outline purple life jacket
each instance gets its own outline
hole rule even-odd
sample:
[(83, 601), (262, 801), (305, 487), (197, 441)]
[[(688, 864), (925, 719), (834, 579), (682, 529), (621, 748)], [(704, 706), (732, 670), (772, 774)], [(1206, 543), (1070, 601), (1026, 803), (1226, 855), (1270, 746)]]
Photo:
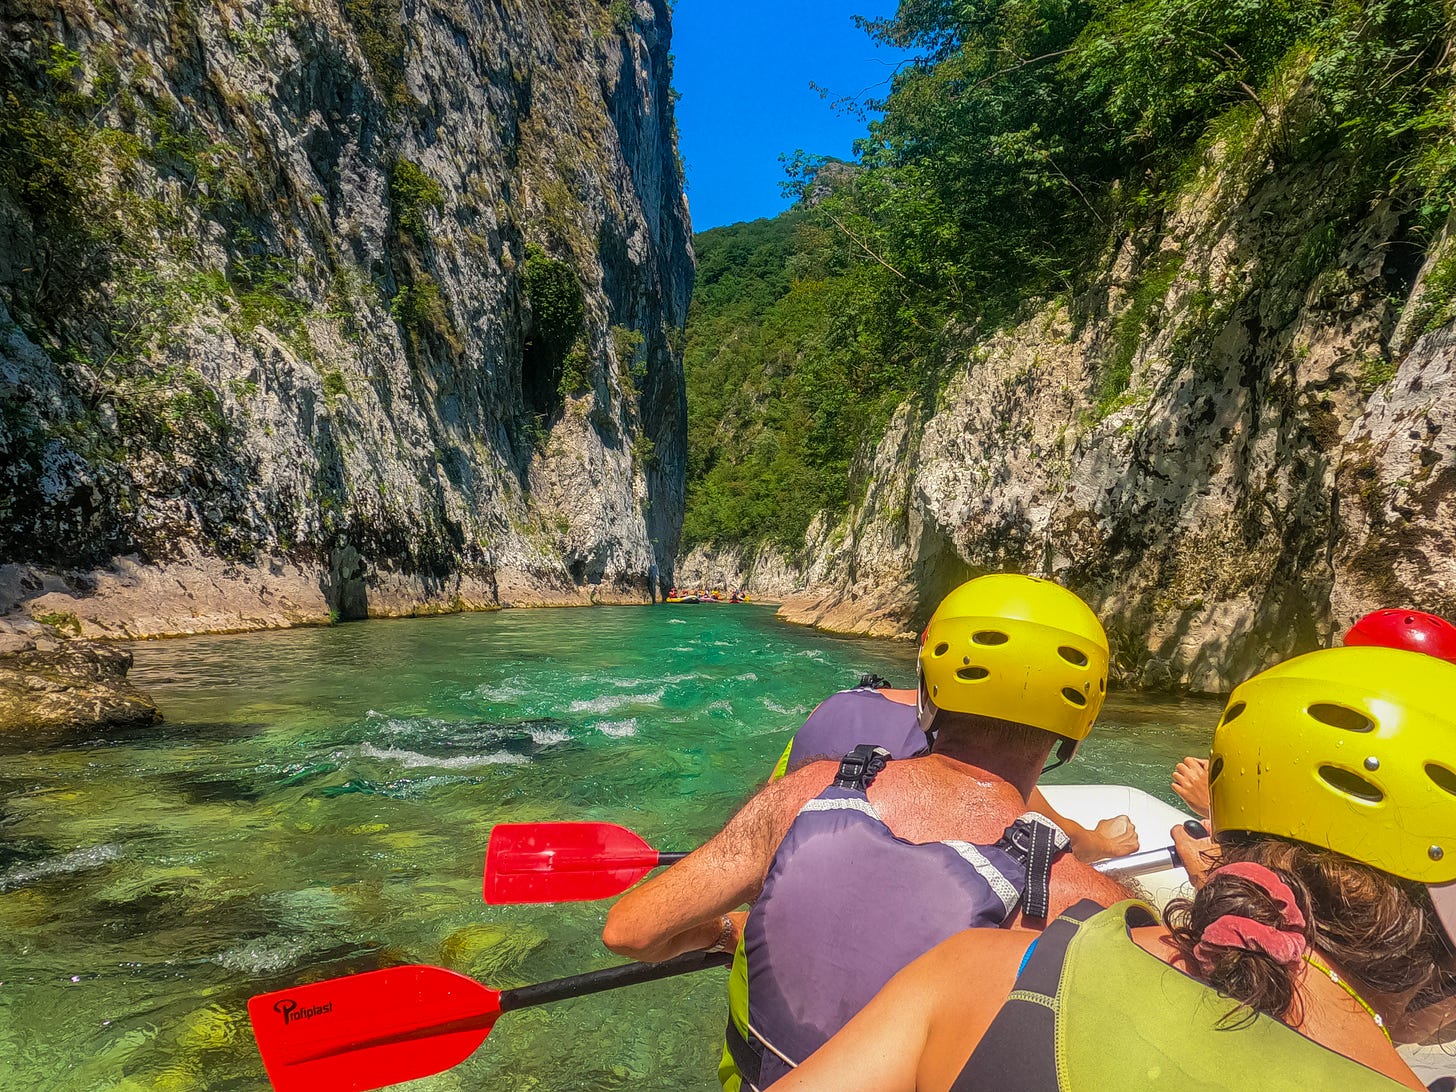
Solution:
[(789, 753), (786, 772), (790, 772), (816, 759), (839, 759), (861, 744), (869, 744), (883, 748), (895, 759), (906, 758), (926, 750), (929, 740), (919, 726), (917, 708), (885, 697), (875, 689), (857, 688), (832, 694), (818, 705), (795, 735)]
[(746, 1088), (766, 1089), (835, 1035), (901, 968), (964, 928), (1001, 926), (1025, 898), (1027, 916), (1046, 916), (1051, 863), (1069, 844), (1066, 835), (1044, 818), (1031, 812), (1016, 820), (993, 846), (954, 841), (916, 844), (893, 835), (864, 792), (889, 756), (865, 745), (843, 758), (837, 782), (803, 807), (776, 852), (761, 895), (749, 915), (743, 938), (748, 969), (748, 1036), (729, 1022), (728, 1045)]

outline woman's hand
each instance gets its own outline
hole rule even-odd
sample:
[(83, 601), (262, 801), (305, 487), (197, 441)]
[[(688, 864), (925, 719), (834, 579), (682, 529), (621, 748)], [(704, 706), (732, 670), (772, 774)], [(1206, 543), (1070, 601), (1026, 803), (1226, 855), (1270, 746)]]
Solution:
[(1206, 819), (1210, 814), (1210, 808), (1207, 760), (1189, 756), (1179, 762), (1172, 775), (1171, 786), (1174, 792), (1199, 816)]
[(1195, 890), (1202, 887), (1210, 870), (1216, 865), (1219, 855), (1218, 847), (1211, 837), (1196, 838), (1186, 830), (1182, 823), (1172, 828), (1171, 837)]

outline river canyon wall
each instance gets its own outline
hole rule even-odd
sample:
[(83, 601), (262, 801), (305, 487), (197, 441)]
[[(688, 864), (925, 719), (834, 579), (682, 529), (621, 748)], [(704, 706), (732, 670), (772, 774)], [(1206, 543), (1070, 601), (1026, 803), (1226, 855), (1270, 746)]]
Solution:
[(1456, 615), (1456, 382), (1456, 331), (1451, 327), (1456, 248), (1450, 229), (1432, 246), (1411, 243), (1406, 216), (1388, 196), (1340, 195), (1340, 180), (1318, 162), (1275, 173), (1266, 152), (1280, 136), (1278, 117), (1254, 117), (1238, 132), (1211, 143), (1200, 169), (1159, 224), (1123, 236), (1094, 281), (985, 339), (966, 339), (956, 355), (956, 372), (933, 405), (906, 403), (856, 469), (863, 495), (843, 518), (816, 518), (801, 552), (697, 547), (677, 567), (682, 582), (740, 586), (783, 602), (783, 617), (843, 631), (906, 637), (916, 635), (941, 595), (962, 579), (995, 569), (1050, 574), (1087, 596), (1109, 625), (1116, 677), (1125, 684), (1219, 692), (1284, 656), (1334, 642), (1355, 617), (1378, 606), (1411, 606)]
[(650, 601), (671, 570), (682, 515), (685, 411), (679, 338), (692, 285), (691, 239), (673, 113), (666, 0), (165, 0), (6, 0), (0, 7), (0, 583), (0, 612), (92, 637), (154, 636), (497, 606)]

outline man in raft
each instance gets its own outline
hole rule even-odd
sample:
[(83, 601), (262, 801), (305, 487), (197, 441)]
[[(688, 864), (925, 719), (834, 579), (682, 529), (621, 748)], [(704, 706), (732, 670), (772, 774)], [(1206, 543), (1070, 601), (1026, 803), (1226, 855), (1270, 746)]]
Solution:
[[(1036, 938), (978, 930), (962, 933), (908, 966), (856, 1019), (785, 1082), (785, 1088), (842, 1092), (915, 1092), (1205, 1089), (1275, 1092), (1297, 1089), (1377, 1090), (1424, 1087), (1396, 1051), (1413, 996), (1419, 1004), (1450, 983), (1441, 970), (1456, 942), (1456, 724), (1451, 711), (1456, 665), (1389, 647), (1355, 647), (1318, 651), (1273, 667), (1235, 689), (1215, 731), (1211, 754), (1211, 803), (1221, 856), (1192, 899), (1171, 903), (1163, 926), (1145, 904), (1075, 907)], [(1201, 870), (1184, 831), (1172, 831), (1193, 875)]]
[[(884, 748), (893, 759), (913, 757), (928, 752), (934, 736), (922, 728), (917, 707), (918, 689), (892, 689), (889, 681), (875, 674), (865, 674), (857, 687), (834, 693), (818, 705), (785, 748), (774, 771), (774, 779), (816, 760), (837, 758), (864, 742)], [(1139, 847), (1137, 832), (1128, 815), (1121, 815), (1101, 820), (1090, 830), (1055, 811), (1038, 788), (1028, 798), (1029, 809), (1049, 818), (1070, 837), (1072, 851), (1080, 861), (1091, 863), (1136, 852)]]
[(1107, 906), (1127, 896), (1123, 888), (1065, 852), (1068, 839), (1048, 820), (1027, 810), (1027, 800), (1055, 745), (1064, 762), (1090, 730), (1105, 695), (1108, 647), (1104, 630), (1087, 604), (1054, 583), (1013, 574), (971, 580), (942, 601), (925, 632), (918, 662), (921, 724), (935, 738), (928, 755), (887, 763), (884, 750), (860, 745), (838, 762), (816, 762), (766, 786), (705, 846), (619, 900), (608, 916), (602, 939), (611, 950), (638, 960), (659, 961), (692, 949), (728, 950), (738, 942), (738, 925), (727, 912), (757, 899), (742, 938), (747, 962), (747, 1015), (729, 1023), (729, 1046), (746, 1088), (763, 1088), (777, 1080), (837, 1031), (896, 971), (940, 941), (969, 925), (1039, 927), (1083, 897)]

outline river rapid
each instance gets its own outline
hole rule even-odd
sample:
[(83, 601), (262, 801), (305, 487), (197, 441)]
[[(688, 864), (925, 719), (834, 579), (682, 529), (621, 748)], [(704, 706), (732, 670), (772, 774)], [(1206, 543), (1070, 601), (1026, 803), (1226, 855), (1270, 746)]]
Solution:
[[(244, 1012), (250, 994), (407, 961), (440, 964), (504, 988), (618, 963), (598, 942), (607, 903), (488, 908), (479, 881), (489, 829), (498, 821), (594, 819), (622, 822), (663, 850), (690, 849), (715, 830), (767, 775), (790, 735), (819, 700), (870, 670), (913, 686), (913, 650), (907, 643), (841, 638), (783, 624), (764, 606), (690, 605), (505, 612), (139, 644), (132, 679), (155, 698), (168, 720), (154, 730), (5, 755), (0, 763), (0, 1089), (259, 1090), (267, 1087)], [(715, 1089), (727, 973), (717, 970), (507, 1015), (471, 1060), (411, 1090)], [(1181, 755), (1204, 752), (1219, 707), (1200, 701), (1158, 701), (1114, 694), (1078, 760), (1048, 780), (1134, 784), (1168, 799), (1168, 773)]]

